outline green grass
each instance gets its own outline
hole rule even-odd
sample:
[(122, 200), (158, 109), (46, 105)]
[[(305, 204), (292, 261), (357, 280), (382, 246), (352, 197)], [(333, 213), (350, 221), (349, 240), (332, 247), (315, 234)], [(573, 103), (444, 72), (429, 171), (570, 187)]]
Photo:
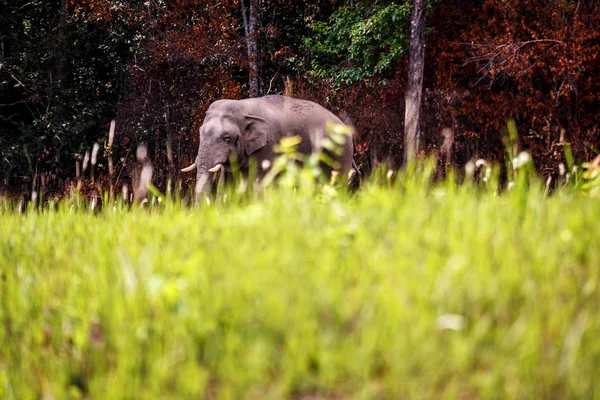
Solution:
[(393, 186), (384, 179), (366, 186), (355, 197), (326, 191), (314, 197), (302, 190), (268, 190), (256, 201), (220, 202), (209, 207), (191, 208), (172, 204), (152, 210), (106, 206), (96, 215), (64, 202), (57, 210), (29, 211), (21, 216), (6, 202), (0, 205), (0, 399), (196, 399), (200, 398), (239, 399), (440, 399), (475, 398), (574, 399), (600, 398), (599, 286), (600, 264), (600, 201), (566, 188), (545, 199), (541, 185), (524, 179), (505, 194), (449, 181), (430, 188), (423, 178), (402, 175)]

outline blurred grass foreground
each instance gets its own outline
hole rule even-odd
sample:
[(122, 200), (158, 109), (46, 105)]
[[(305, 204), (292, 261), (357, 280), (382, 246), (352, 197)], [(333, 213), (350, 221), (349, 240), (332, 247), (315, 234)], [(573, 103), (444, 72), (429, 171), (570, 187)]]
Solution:
[(424, 178), (406, 173), (389, 180), (382, 174), (351, 196), (330, 188), (311, 192), (274, 187), (251, 201), (217, 201), (210, 206), (190, 207), (170, 203), (159, 209), (107, 207), (94, 214), (67, 202), (20, 215), (8, 201), (0, 202), (0, 398), (5, 399), (467, 399), (512, 398), (543, 399), (599, 399), (600, 354), (599, 273), (600, 201), (584, 192), (563, 188), (546, 197), (543, 184), (531, 179), (517, 179), (512, 188), (501, 193), (469, 182), (457, 186), (450, 178), (433, 186)]

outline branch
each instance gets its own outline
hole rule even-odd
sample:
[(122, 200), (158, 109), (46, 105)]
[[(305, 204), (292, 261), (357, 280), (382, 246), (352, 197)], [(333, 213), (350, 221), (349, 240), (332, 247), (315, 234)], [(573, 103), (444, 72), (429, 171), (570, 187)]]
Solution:
[(246, 40), (249, 36), (248, 19), (248, 17), (246, 13), (246, 8), (244, 2), (244, 0), (240, 0), (240, 4), (242, 11), (243, 21), (245, 34)]
[(0, 104), (0, 107), (8, 107), (13, 106), (19, 104), (24, 104), (27, 102), (23, 100), (21, 100), (11, 103)]
[(27, 91), (27, 89), (25, 85), (13, 74), (10, 72), (9, 71), (10, 76), (16, 81)]
[[(552, 39), (538, 39), (521, 42), (508, 43), (499, 45), (487, 43), (460, 43), (474, 48), (475, 52), (481, 53), (466, 59), (463, 66), (473, 63), (486, 62), (477, 71), (483, 75), (477, 81), (475, 85), (479, 84), (486, 76), (490, 76), (493, 84), (496, 73), (491, 73), (494, 69), (498, 70), (505, 67), (510, 62), (517, 59), (520, 55), (521, 49), (527, 45), (543, 43), (553, 43), (565, 45), (564, 41)], [(526, 72), (533, 67), (533, 66), (524, 71)]]
[(271, 79), (269, 85), (269, 87), (265, 95), (268, 95), (270, 93), (274, 79), (277, 77), (279, 71), (279, 67), (278, 69)]

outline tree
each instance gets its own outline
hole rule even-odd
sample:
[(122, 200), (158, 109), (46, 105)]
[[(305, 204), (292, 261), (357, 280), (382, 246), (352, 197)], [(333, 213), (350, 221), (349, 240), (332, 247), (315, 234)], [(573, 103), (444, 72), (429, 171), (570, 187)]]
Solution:
[(411, 28), (408, 73), (408, 80), (405, 98), (404, 157), (406, 163), (411, 162), (416, 156), (418, 148), (420, 112), (423, 84), (425, 43), (425, 20), (427, 0), (413, 0), (411, 18)]
[[(600, 129), (597, 116), (600, 87), (600, 29), (600, 3), (595, 1), (551, 0), (532, 0), (513, 2), (501, 0), (445, 0), (437, 3), (434, 12), (427, 17), (436, 39), (427, 42), (427, 58), (426, 87), (430, 89), (428, 103), (435, 102), (447, 104), (423, 118), (422, 138), (436, 138), (443, 127), (453, 125), (456, 132), (453, 164), (464, 165), (470, 158), (483, 158), (502, 162), (505, 155), (504, 139), (507, 121), (511, 117), (515, 120), (519, 129), (519, 146), (532, 154), (537, 168), (547, 174), (559, 175), (559, 163), (566, 163), (563, 147), (563, 139), (571, 145), (576, 160), (590, 160), (597, 154), (600, 141)], [(443, 115), (444, 123), (438, 125), (430, 123), (437, 115)]]
[(394, 74), (395, 67), (407, 51), (407, 24), (411, 8), (406, 4), (397, 4), (391, 0), (373, 2), (362, 2), (348, 1), (332, 13), (326, 21), (317, 20), (310, 25), (312, 32), (305, 40), (305, 49), (310, 57), (310, 68), (312, 75), (322, 78), (332, 78), (339, 84), (351, 84), (362, 80), (374, 78), (376, 82), (383, 83)]
[[(284, 91), (286, 81), (296, 96), (314, 100), (337, 112), (346, 112), (355, 125), (358, 163), (389, 161), (395, 168), (421, 150), (437, 154), (452, 150), (452, 162), (460, 166), (473, 157), (501, 161), (505, 152), (501, 136), (508, 118), (514, 118), (520, 130), (519, 146), (531, 152), (540, 170), (553, 171), (564, 161), (563, 142), (570, 142), (576, 160), (590, 159), (597, 153), (600, 134), (597, 116), (600, 88), (600, 2), (580, 0), (527, 0), (516, 2), (501, 0), (435, 0), (435, 7), (425, 0), (323, 0), (308, 2), (301, 0), (52, 0), (0, 0), (0, 189), (24, 189), (47, 173), (64, 181), (75, 176), (76, 160), (96, 143), (104, 144), (111, 119), (117, 119), (112, 157), (115, 161), (115, 176), (126, 182), (137, 144), (146, 143), (155, 168), (155, 183), (160, 186), (169, 174), (193, 160), (198, 138), (197, 131), (209, 103), (219, 98), (240, 98), (248, 88), (251, 96)], [(424, 61), (423, 29), (426, 4), (431, 35)], [(106, 173), (106, 161), (101, 150), (96, 174)], [(453, 149), (443, 144), (444, 136), (453, 138)], [(414, 24), (410, 24), (412, 2)]]
[(119, 102), (115, 107), (117, 130), (113, 151), (116, 160), (123, 160), (123, 173), (115, 172), (122, 185), (128, 183), (136, 161), (134, 156), (136, 147), (143, 142), (147, 147), (149, 156), (155, 168), (154, 183), (163, 187), (168, 182), (167, 177), (176, 174), (181, 164), (189, 164), (194, 157), (198, 144), (198, 130), (208, 105), (215, 100), (222, 98), (236, 98), (241, 96), (240, 84), (245, 60), (242, 50), (243, 38), (238, 34), (241, 23), (239, 16), (239, 3), (235, 0), (181, 0), (165, 2), (153, 0), (148, 2), (113, 0), (79, 0), (81, 18), (95, 20), (107, 33), (114, 34), (124, 29), (128, 31), (127, 37), (132, 41), (132, 57), (126, 66), (128, 78)]
[(257, 16), (259, 4), (259, 0), (248, 0), (248, 7), (245, 6), (246, 0), (240, 0), (240, 5), (242, 13), (243, 19), (245, 37), (247, 49), (249, 70), (249, 97), (258, 97), (260, 92), (259, 58), (257, 22)]
[(4, 7), (0, 17), (0, 112), (0, 178), (5, 186), (18, 187), (25, 183), (32, 189), (40, 178), (56, 185), (57, 190), (62, 189), (61, 180), (75, 175), (75, 160), (98, 139), (99, 132), (106, 132), (119, 92), (122, 73), (122, 61), (127, 58), (128, 48), (122, 36), (109, 36), (98, 30), (94, 22), (78, 19), (72, 14), (69, 1), (16, 0), (3, 2)]

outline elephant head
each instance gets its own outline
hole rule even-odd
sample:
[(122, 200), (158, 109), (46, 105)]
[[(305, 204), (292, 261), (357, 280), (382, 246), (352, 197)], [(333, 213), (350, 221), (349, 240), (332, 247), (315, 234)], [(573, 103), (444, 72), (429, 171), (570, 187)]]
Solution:
[(245, 168), (248, 164), (249, 157), (266, 146), (269, 139), (269, 127), (267, 121), (262, 117), (246, 113), (238, 108), (227, 107), (227, 101), (214, 103), (209, 109), (200, 130), (200, 141), (198, 153), (195, 163), (186, 168), (182, 169), (183, 173), (197, 169), (196, 195), (203, 195), (210, 193), (214, 179), (214, 173), (223, 167), (230, 171), (230, 159), (235, 158), (240, 168)]

